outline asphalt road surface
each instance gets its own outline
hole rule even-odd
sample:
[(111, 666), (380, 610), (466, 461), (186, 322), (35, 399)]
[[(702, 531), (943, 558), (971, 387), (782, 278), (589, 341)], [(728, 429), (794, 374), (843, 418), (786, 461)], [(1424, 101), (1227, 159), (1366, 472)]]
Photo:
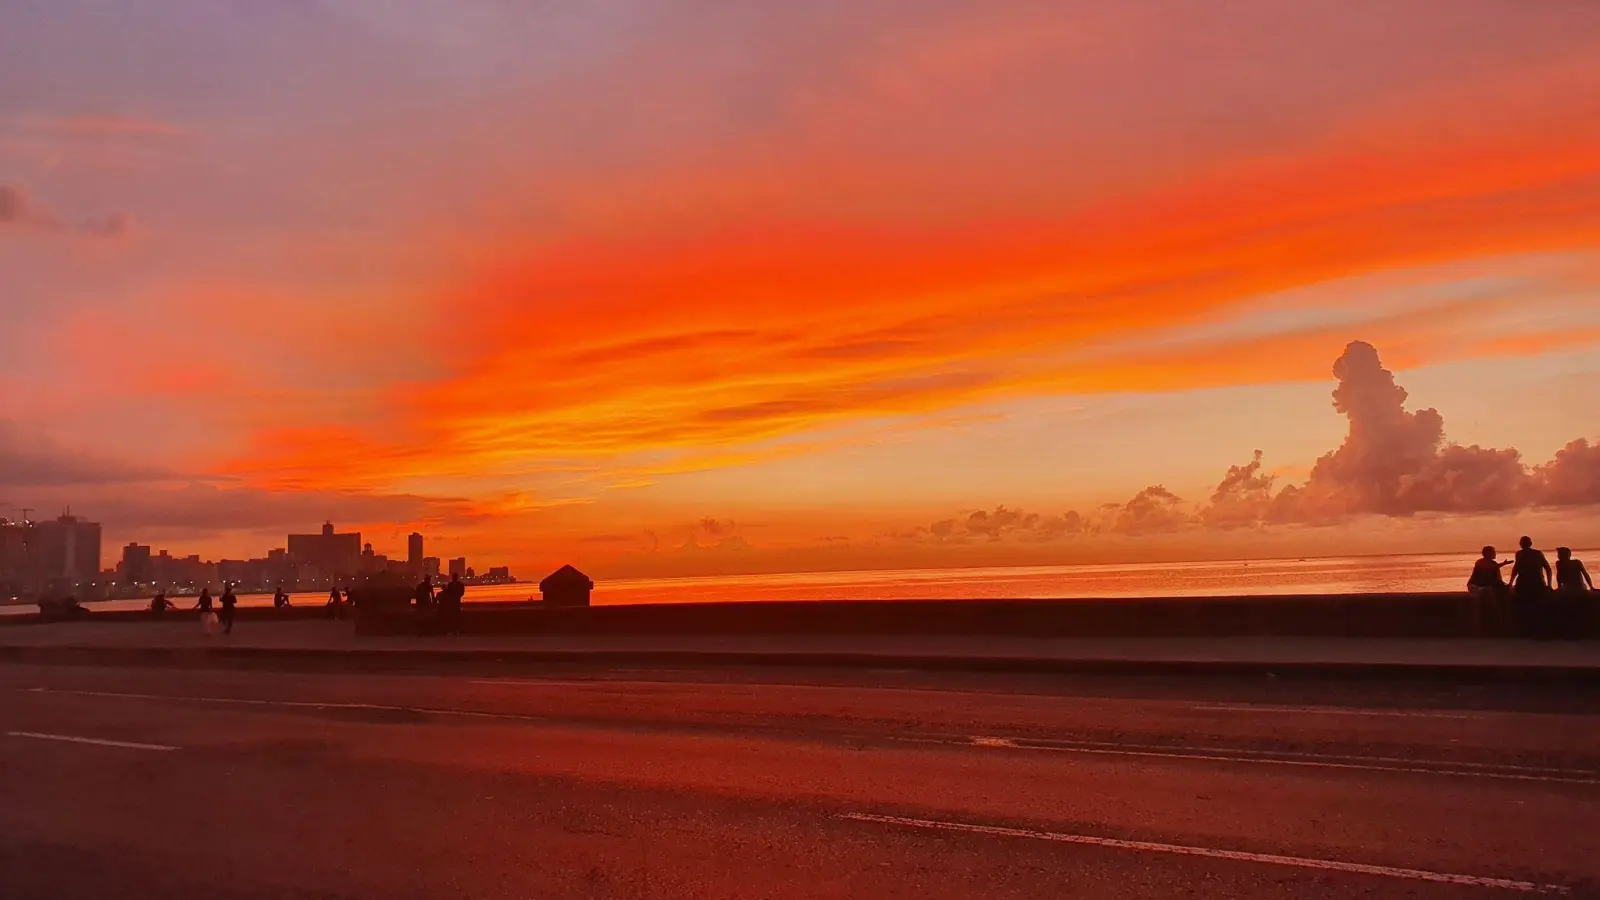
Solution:
[(863, 673), (559, 672), (511, 677), (328, 674), (247, 670), (0, 666), (0, 897), (10, 900), (141, 898), (917, 898), (1263, 898), (1600, 896), (1600, 705), (1586, 695), (1502, 688), (1494, 692), (1373, 685), (1272, 685)]

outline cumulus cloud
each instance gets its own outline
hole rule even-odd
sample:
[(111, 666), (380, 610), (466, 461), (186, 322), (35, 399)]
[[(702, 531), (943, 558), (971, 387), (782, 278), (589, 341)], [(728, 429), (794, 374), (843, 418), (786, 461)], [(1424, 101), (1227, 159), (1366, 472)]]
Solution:
[(1039, 513), (1000, 505), (991, 510), (975, 510), (890, 536), (901, 541), (961, 543), (1014, 541), (1019, 542), (1047, 542), (1075, 536), (1110, 534), (1136, 536), (1173, 532), (1196, 521), (1196, 514), (1184, 500), (1162, 486), (1151, 486), (1141, 491), (1125, 503), (1109, 503), (1086, 515), (1075, 510), (1059, 513)]
[[(691, 554), (713, 552), (740, 552), (750, 549), (751, 544), (743, 537), (741, 525), (731, 519), (705, 517), (688, 526), (686, 537), (677, 545), (676, 552), (680, 554)], [(651, 547), (650, 552), (655, 552), (661, 545), (660, 535), (653, 532), (647, 532)]]
[(1088, 526), (1083, 517), (1074, 511), (1063, 514), (1042, 514), (998, 505), (994, 510), (980, 510), (965, 512), (959, 516), (938, 520), (928, 525), (889, 535), (892, 539), (911, 542), (965, 543), (980, 541), (1020, 541), (1027, 542), (1046, 541), (1085, 532)]
[(132, 220), (126, 213), (116, 212), (100, 217), (91, 217), (79, 223), (70, 222), (51, 210), (37, 203), (22, 188), (12, 185), (0, 184), (0, 226), (14, 226), (43, 231), (71, 233), (92, 237), (114, 239), (126, 235), (132, 228)]
[(1193, 523), (1195, 516), (1187, 510), (1183, 500), (1172, 492), (1158, 485), (1146, 488), (1137, 494), (1120, 509), (1112, 521), (1111, 530), (1115, 533), (1134, 536), (1173, 532)]
[(1434, 408), (1407, 410), (1408, 393), (1384, 365), (1375, 346), (1360, 341), (1351, 343), (1334, 365), (1333, 405), (1350, 423), (1343, 443), (1317, 460), (1307, 480), (1275, 492), (1276, 478), (1265, 469), (1263, 454), (1256, 450), (1250, 462), (1230, 467), (1207, 502), (1195, 509), (1161, 485), (1146, 488), (1124, 504), (1105, 504), (1088, 518), (1074, 512), (1061, 517), (1047, 517), (1002, 506), (938, 521), (900, 537), (945, 541), (986, 540), (1048, 540), (1074, 534), (1114, 534), (1140, 536), (1169, 533), (1197, 526), (1221, 530), (1279, 525), (1328, 525), (1358, 516), (1409, 517), (1424, 513), (1469, 514), (1505, 512), (1538, 506), (1557, 507), (1600, 505), (1600, 445), (1578, 438), (1545, 464), (1529, 469), (1518, 451), (1452, 443), (1447, 440), (1443, 416)]
[(1249, 464), (1232, 466), (1211, 496), (1210, 502), (1199, 514), (1199, 521), (1212, 528), (1227, 529), (1256, 526), (1267, 516), (1273, 501), (1274, 476), (1263, 471), (1263, 452), (1256, 450)]
[(1600, 504), (1600, 443), (1592, 444), (1587, 439), (1579, 439), (1570, 443), (1557, 453), (1552, 461), (1534, 470), (1533, 477), (1538, 486), (1539, 503), (1548, 506), (1579, 506)]
[(119, 484), (168, 480), (176, 477), (172, 471), (161, 468), (102, 458), (66, 447), (44, 435), (30, 431), (10, 420), (0, 419), (0, 486), (12, 488), (29, 488)]
[(1322, 522), (1358, 515), (1408, 516), (1423, 512), (1469, 513), (1502, 511), (1524, 506), (1534, 499), (1531, 482), (1518, 452), (1446, 443), (1443, 416), (1433, 408), (1409, 411), (1404, 407), (1408, 396), (1369, 343), (1352, 342), (1333, 367), (1338, 386), (1333, 393), (1334, 406), (1350, 423), (1345, 443), (1317, 461), (1306, 484), (1287, 488), (1275, 499), (1270, 518), (1282, 522)]

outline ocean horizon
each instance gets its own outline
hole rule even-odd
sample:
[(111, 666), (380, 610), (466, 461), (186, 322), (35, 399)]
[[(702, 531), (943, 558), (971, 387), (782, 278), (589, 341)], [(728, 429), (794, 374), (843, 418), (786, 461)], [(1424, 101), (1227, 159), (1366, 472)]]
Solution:
[[(1096, 599), (1297, 594), (1359, 594), (1463, 591), (1475, 556), (1462, 553), (1370, 556), (1016, 567), (943, 568), (597, 580), (592, 600), (594, 606), (662, 603), (831, 600), (884, 601), (924, 599)], [(469, 587), (468, 602), (516, 602), (538, 597), (536, 579), (509, 584)], [(93, 610), (143, 609), (146, 600), (112, 600), (89, 603)], [(316, 591), (290, 595), (293, 605), (320, 605), (326, 596)], [(270, 594), (241, 594), (241, 607), (270, 606)], [(21, 614), (37, 609), (31, 604), (0, 607), (0, 614)]]

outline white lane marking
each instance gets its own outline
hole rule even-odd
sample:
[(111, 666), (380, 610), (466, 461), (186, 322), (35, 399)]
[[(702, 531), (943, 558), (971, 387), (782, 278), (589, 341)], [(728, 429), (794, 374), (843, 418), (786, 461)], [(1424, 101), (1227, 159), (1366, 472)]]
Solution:
[(1546, 894), (1568, 894), (1568, 889), (1559, 885), (1331, 860), (1226, 850), (1211, 848), (1140, 841), (1122, 840), (1095, 836), (858, 813), (845, 813), (840, 817), (850, 820), (931, 830), (1023, 838), (1132, 851), (1160, 853), (1385, 877), (1398, 879)]
[(1082, 740), (1033, 739), (1026, 744), (1018, 743), (1020, 749), (1091, 748), (1127, 749), (1160, 752), (1165, 751), (1240, 756), (1335, 762), (1356, 760), (1361, 762), (1400, 765), (1428, 764), (1474, 770), (1519, 772), (1529, 774), (1600, 777), (1600, 771), (1546, 767), (1532, 767), (1509, 764), (1371, 756), (1347, 756), (1299, 751), (1218, 747), (1179, 747), (1121, 742), (1101, 742)]
[[(1051, 743), (1023, 743), (1013, 739), (974, 737), (967, 741), (969, 745), (1004, 749), (1220, 762), (1253, 763), (1318, 768), (1424, 774), (1587, 785), (1600, 785), (1600, 773), (1586, 770), (1551, 769), (1446, 761), (1423, 761), (1370, 757), (1336, 757), (1224, 748), (1169, 748), (1137, 744)], [(898, 741), (951, 744), (947, 739), (924, 739), (900, 737)]]
[[(1014, 739), (973, 736), (962, 742), (943, 737), (918, 738), (892, 737), (896, 741), (945, 745), (962, 744), (1007, 749), (1264, 764), (1352, 770), (1378, 771), (1592, 785), (1600, 783), (1600, 773), (1582, 770), (1532, 769), (1513, 767), (1490, 767), (1486, 764), (1434, 762), (1436, 766), (1453, 766), (1457, 769), (1382, 764), (1390, 760), (1364, 757), (1292, 759), (1250, 755), (1250, 751), (1221, 748), (1196, 748), (1198, 752), (1140, 745), (1104, 744), (1100, 745), (1019, 743)], [(549, 716), (469, 710), (350, 702), (304, 701), (144, 694), (138, 693), (75, 690), (34, 687), (25, 690), (31, 693), (51, 693), (105, 698), (312, 709), (336, 709), (395, 712), (524, 722), (550, 722)]]
[(76, 736), (14, 731), (7, 731), (7, 737), (23, 738), (64, 742), (120, 748), (156, 751), (172, 751), (180, 749), (174, 746), (93, 738)]
[(37, 687), (28, 690), (33, 693), (48, 693), (120, 699), (187, 702), (232, 705), (269, 706), (315, 709), (336, 709), (397, 712), (536, 722), (548, 721), (548, 717), (543, 716), (443, 708), (436, 708), (352, 702), (304, 701), (146, 694), (134, 693), (57, 689)]
[(512, 679), (491, 680), (475, 679), (466, 683), (477, 685), (536, 687), (584, 687), (597, 686), (620, 687), (655, 686), (678, 684), (673, 682), (591, 680), (576, 680), (564, 681), (560, 680)]
[(1390, 710), (1332, 707), (1306, 707), (1255, 705), (1205, 705), (1192, 705), (1191, 710), (1202, 711), (1260, 713), (1306, 714), (1432, 719), (1455, 720), (1480, 720), (1486, 717), (1480, 714), (1451, 713), (1416, 710)]

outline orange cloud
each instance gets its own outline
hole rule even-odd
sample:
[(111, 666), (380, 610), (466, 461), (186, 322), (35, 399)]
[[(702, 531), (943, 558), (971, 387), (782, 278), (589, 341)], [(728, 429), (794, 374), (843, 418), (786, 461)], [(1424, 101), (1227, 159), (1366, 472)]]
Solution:
[[(1153, 333), (1222, 316), (1251, 298), (1297, 286), (1388, 269), (1497, 254), (1593, 247), (1600, 236), (1600, 141), (1546, 146), (1469, 147), (1387, 159), (1359, 159), (1340, 154), (1193, 185), (1186, 190), (1087, 212), (1058, 222), (1004, 221), (937, 230), (779, 224), (670, 238), (552, 245), (446, 299), (449, 318), (480, 325), (446, 376), (392, 395), (415, 449), (402, 454), (417, 472), (514, 468), (530, 459), (589, 457), (749, 443), (877, 415), (926, 412), (990, 397), (1054, 391), (1167, 389), (1319, 377), (1318, 361), (1350, 334), (1335, 330), (1138, 351), (1118, 348)], [(1452, 317), (1433, 310), (1376, 327), (1401, 363), (1460, 355), (1441, 329)], [(1526, 333), (1470, 343), (1475, 353), (1510, 353), (1539, 337)], [(300, 460), (304, 483), (319, 483), (316, 460)], [(233, 470), (261, 472), (261, 459)]]
[[(447, 299), (450, 317), (484, 323), (471, 351), (447, 378), (406, 391), (410, 417), (443, 441), (441, 456), (465, 453), (493, 467), (524, 456), (606, 455), (762, 440), (872, 415), (933, 410), (983, 397), (1020, 392), (1173, 388), (1204, 369), (1206, 384), (1235, 384), (1314, 376), (1336, 334), (1257, 341), (1247, 357), (1234, 342), (1140, 353), (1088, 353), (1158, 330), (1215, 317), (1253, 297), (1296, 286), (1387, 269), (1495, 254), (1594, 246), (1600, 236), (1600, 142), (1554, 146), (1473, 147), (1368, 161), (1337, 155), (1193, 186), (1180, 192), (1097, 210), (1057, 222), (1003, 221), (938, 230), (774, 225), (665, 239), (557, 244)], [(1421, 358), (1436, 358), (1449, 347), (1425, 346), (1440, 317), (1432, 312), (1405, 321)], [(1082, 362), (1053, 367), (1034, 362), (1066, 351)], [(1518, 339), (1507, 338), (1482, 350), (1509, 353)]]

